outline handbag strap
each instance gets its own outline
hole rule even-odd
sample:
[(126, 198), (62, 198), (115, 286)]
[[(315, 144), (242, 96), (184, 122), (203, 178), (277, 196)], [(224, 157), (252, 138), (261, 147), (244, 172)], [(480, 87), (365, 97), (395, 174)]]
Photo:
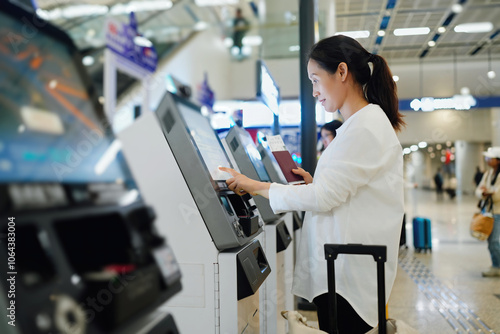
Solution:
[(480, 208), (481, 212), (483, 212), (488, 204), (489, 204), (489, 208), (488, 208), (487, 212), (491, 212), (493, 215), (493, 200), (491, 194), (484, 199), (481, 200), (481, 203)]

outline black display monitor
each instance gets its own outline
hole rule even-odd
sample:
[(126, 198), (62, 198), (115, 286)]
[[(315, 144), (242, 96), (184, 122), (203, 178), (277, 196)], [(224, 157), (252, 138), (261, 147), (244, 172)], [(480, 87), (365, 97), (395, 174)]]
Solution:
[[(239, 135), (239, 139), (246, 153), (260, 180), (264, 182), (271, 182), (271, 178), (267, 172), (262, 160), (262, 158), (251, 136), (248, 132), (243, 129), (240, 130), (242, 131), (238, 131)], [(235, 146), (239, 145), (237, 140), (231, 140), (230, 145), (234, 153), (238, 149)]]
[(24, 20), (0, 11), (0, 93), (0, 183), (21, 183), (46, 182), (69, 183), (92, 183), (113, 182), (128, 179), (129, 175), (117, 144), (112, 144), (111, 130), (86, 75), (78, 51), (69, 37), (32, 13)]
[(256, 73), (257, 74), (256, 81), (257, 85), (256, 90), (256, 94), (257, 98), (263, 102), (275, 115), (279, 115), (280, 89), (263, 60), (257, 60)]

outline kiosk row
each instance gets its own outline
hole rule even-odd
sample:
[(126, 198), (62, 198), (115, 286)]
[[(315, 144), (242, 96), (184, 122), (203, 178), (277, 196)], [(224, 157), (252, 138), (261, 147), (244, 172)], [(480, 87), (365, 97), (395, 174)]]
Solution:
[[(167, 92), (156, 111), (144, 114), (115, 138), (81, 64), (81, 58), (68, 36), (33, 13), (8, 3), (0, 9), (0, 34), (5, 41), (0, 49), (0, 166), (1, 263), (5, 270), (0, 271), (4, 292), (0, 298), (0, 307), (7, 311), (15, 325), (0, 323), (1, 333), (239, 333), (287, 333), (286, 324), (279, 314), (281, 310), (294, 309), (295, 303), (290, 291), (295, 249), (293, 239), (299, 236), (301, 221), (296, 213), (274, 215), (266, 198), (238, 195), (228, 189), (226, 181), (230, 174), (219, 171), (218, 166), (231, 167), (264, 182), (285, 182), (264, 142), (257, 147), (247, 132), (236, 126), (219, 138), (196, 104)], [(36, 37), (26, 36), (27, 25), (36, 30)]]

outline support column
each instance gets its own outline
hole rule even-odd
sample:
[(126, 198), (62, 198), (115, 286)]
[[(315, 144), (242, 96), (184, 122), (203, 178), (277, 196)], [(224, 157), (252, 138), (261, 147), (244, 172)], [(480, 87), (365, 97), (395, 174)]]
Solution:
[(497, 108), (491, 108), (492, 132), (492, 146), (500, 146), (500, 108), (496, 107)]
[(316, 144), (317, 146), (317, 136), (315, 108), (315, 99), (312, 95), (312, 85), (308, 77), (307, 68), (307, 60), (306, 56), (308, 51), (315, 42), (315, 29), (317, 17), (315, 12), (316, 4), (316, 0), (299, 0), (299, 33), (300, 55), (300, 93), (301, 115), (301, 146), (302, 168), (314, 175), (317, 159)]
[(477, 166), (479, 166), (483, 172), (484, 170), (484, 159), (482, 153), (484, 150), (484, 144), (480, 143), (474, 143), (461, 140), (455, 142), (455, 170), (457, 182), (457, 194), (473, 194), (475, 189), (475, 185), (473, 181)]

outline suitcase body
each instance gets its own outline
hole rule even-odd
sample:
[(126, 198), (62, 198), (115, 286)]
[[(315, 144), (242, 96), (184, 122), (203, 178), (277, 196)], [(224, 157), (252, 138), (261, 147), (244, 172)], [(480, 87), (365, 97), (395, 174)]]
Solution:
[(329, 306), (330, 310), (333, 310), (333, 317), (330, 319), (331, 323), (330, 327), (335, 329), (331, 334), (338, 334), (337, 325), (337, 308), (336, 299), (335, 276), (335, 271), (334, 262), (339, 254), (372, 255), (377, 265), (377, 282), (378, 304), (378, 311), (379, 325), (378, 329), (380, 334), (387, 334), (386, 312), (385, 303), (385, 263), (387, 260), (387, 247), (383, 245), (342, 244), (325, 244), (324, 247), (328, 268), (328, 284)]
[(426, 252), (427, 250), (432, 251), (431, 223), (430, 219), (421, 217), (415, 217), (413, 220), (413, 235), (414, 247), (417, 252)]

